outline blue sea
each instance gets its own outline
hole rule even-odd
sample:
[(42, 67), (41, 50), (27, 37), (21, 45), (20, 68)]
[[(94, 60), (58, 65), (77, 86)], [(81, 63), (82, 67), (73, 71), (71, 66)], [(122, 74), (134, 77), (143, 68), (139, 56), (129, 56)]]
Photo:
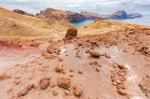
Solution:
[[(143, 15), (143, 17), (134, 19), (130, 19), (118, 20), (107, 20), (110, 21), (114, 21), (127, 23), (136, 24), (143, 25), (150, 26), (150, 14), (147, 14)], [(72, 23), (77, 27), (86, 26), (87, 25), (95, 21), (96, 20), (85, 20), (85, 21)]]

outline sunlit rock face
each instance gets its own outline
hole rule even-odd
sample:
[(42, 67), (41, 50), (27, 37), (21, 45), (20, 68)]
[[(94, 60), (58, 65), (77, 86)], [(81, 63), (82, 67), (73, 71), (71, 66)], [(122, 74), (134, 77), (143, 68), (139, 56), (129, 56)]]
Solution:
[(141, 17), (143, 16), (139, 13), (132, 13), (128, 14), (126, 11), (122, 10), (117, 11), (113, 13), (107, 14), (100, 14), (92, 12), (85, 11), (81, 11), (80, 13), (73, 12), (71, 11), (67, 11), (59, 10), (51, 8), (48, 8), (44, 10), (39, 13), (37, 13), (37, 16), (43, 17), (51, 19), (62, 20), (67, 20), (71, 22), (80, 22), (85, 20), (89, 20), (104, 19), (132, 19), (140, 17)]
[(85, 16), (81, 14), (69, 11), (57, 10), (58, 9), (46, 8), (48, 9), (44, 10), (37, 14), (37, 16), (43, 17), (51, 19), (62, 20), (70, 20), (68, 21), (73, 22), (84, 21), (85, 20)]

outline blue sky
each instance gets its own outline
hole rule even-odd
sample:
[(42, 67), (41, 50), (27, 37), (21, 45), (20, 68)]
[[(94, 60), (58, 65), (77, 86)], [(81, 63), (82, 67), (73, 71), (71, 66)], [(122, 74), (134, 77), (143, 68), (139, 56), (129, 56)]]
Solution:
[(31, 13), (35, 13), (46, 8), (55, 8), (65, 10), (70, 10), (78, 12), (83, 10), (92, 11), (100, 13), (108, 13), (113, 12), (117, 10), (123, 9), (128, 11), (129, 12), (149, 12), (150, 10), (150, 0), (0, 0), (0, 6), (3, 7), (10, 9), (16, 9), (16, 8), (24, 10)]

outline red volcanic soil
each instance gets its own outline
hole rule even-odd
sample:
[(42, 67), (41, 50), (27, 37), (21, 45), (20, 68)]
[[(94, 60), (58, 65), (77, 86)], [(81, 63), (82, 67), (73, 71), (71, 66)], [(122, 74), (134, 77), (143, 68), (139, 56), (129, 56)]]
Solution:
[[(26, 57), (31, 54), (36, 54), (33, 59), (29, 58), (25, 63), (20, 63), (13, 65), (2, 74), (0, 76), (0, 96), (4, 99), (149, 99), (150, 97), (150, 84), (149, 86), (150, 76), (149, 72), (150, 68), (150, 28), (133, 28), (119, 31), (110, 32), (102, 34), (92, 35), (87, 35), (78, 37), (72, 40), (56, 39), (58, 40), (50, 40), (46, 39), (36, 47), (34, 46), (22, 47), (24, 44), (21, 43), (21, 48), (9, 48), (3, 52), (11, 53), (11, 49), (13, 54), (19, 53), (19, 55), (23, 55), (26, 50), (28, 52)], [(32, 41), (29, 45), (37, 43), (37, 40), (33, 43)], [(16, 60), (20, 60), (17, 57)]]
[(21, 42), (15, 41), (17, 42), (13, 41), (14, 42), (6, 41), (0, 41), (0, 71), (7, 70), (5, 69), (12, 67), (10, 66), (15, 65), (19, 63), (25, 63), (29, 61), (30, 61), (35, 58), (35, 56), (41, 55), (40, 54), (43, 50), (44, 52), (44, 48), (47, 46), (46, 43), (42, 44), (41, 43), (45, 41), (41, 40), (40, 41), (39, 43), (37, 40), (33, 40), (31, 41), (25, 41)]

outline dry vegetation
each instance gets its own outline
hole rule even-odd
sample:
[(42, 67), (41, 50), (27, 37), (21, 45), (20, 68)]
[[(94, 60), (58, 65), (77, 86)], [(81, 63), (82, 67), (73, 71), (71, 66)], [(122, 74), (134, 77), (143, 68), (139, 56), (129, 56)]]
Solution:
[(66, 21), (60, 21), (44, 19), (39, 18), (30, 16), (15, 14), (17, 13), (12, 12), (2, 8), (0, 8), (0, 27), (1, 33), (0, 31), (0, 36), (15, 36), (30, 37), (34, 37), (51, 36), (55, 36), (59, 35), (63, 32), (67, 30), (69, 28), (73, 26), (68, 22)]

